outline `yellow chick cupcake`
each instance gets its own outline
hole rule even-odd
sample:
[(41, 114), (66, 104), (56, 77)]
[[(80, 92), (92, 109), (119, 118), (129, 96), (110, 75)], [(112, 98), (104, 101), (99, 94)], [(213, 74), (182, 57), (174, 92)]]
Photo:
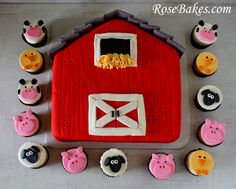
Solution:
[(209, 175), (212, 170), (213, 170), (214, 166), (214, 160), (211, 154), (205, 151), (206, 150), (198, 149), (200, 150), (195, 150), (190, 152), (186, 157), (185, 161), (187, 168), (190, 172), (191, 173), (196, 176), (205, 176)]
[(194, 71), (197, 76), (204, 77), (209, 76), (213, 74), (217, 71), (218, 67), (218, 60), (216, 56), (213, 53), (209, 52), (202, 52), (196, 57), (194, 61), (193, 66)]
[(22, 69), (29, 73), (33, 74), (37, 74), (41, 72), (43, 68), (44, 62), (43, 58), (40, 52), (36, 50), (32, 49), (30, 49), (23, 51), (20, 55), (19, 60), (19, 64)]

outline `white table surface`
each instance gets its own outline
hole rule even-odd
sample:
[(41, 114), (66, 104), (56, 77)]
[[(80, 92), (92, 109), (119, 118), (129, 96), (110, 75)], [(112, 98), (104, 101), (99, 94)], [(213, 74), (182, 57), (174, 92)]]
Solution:
[[(183, 188), (224, 188), (231, 189), (236, 188), (236, 112), (236, 61), (235, 57), (236, 53), (236, 39), (235, 35), (236, 29), (236, 6), (232, 5), (232, 13), (227, 15), (203, 15), (199, 17), (195, 15), (180, 14), (160, 16), (152, 14), (151, 8), (152, 4), (133, 3), (123, 4), (110, 4), (107, 3), (103, 4), (0, 4), (0, 124), (0, 188), (7, 189), (32, 189), (52, 188), (60, 189), (95, 188), (99, 189), (106, 188), (134, 188), (138, 189), (145, 188), (166, 188), (170, 189)], [(16, 92), (19, 78), (33, 78), (33, 76), (21, 70), (18, 65), (18, 57), (20, 52), (30, 47), (21, 39), (22, 24), (25, 19), (36, 19), (41, 18), (46, 21), (49, 26), (49, 31), (51, 25), (59, 20), (64, 20), (73, 19), (75, 23), (73, 25), (64, 23), (57, 36), (49, 41), (49, 45), (40, 50), (44, 50), (49, 46), (51, 41), (55, 41), (57, 37), (63, 36), (64, 33), (68, 33), (73, 27), (81, 25), (90, 18), (98, 17), (105, 13), (119, 8), (133, 14), (138, 17), (143, 18), (148, 18), (150, 23), (160, 25), (163, 31), (167, 33), (179, 36), (176, 40), (181, 43), (186, 45), (186, 53), (188, 68), (191, 137), (189, 142), (183, 149), (175, 150), (164, 150), (164, 152), (169, 152), (173, 153), (177, 164), (177, 169), (175, 175), (167, 181), (157, 181), (150, 175), (147, 169), (147, 163), (151, 153), (157, 151), (153, 150), (124, 150), (128, 158), (128, 171), (122, 176), (114, 179), (104, 176), (99, 167), (99, 159), (103, 150), (88, 150), (89, 161), (88, 168), (81, 174), (72, 175), (65, 172), (61, 165), (60, 158), (60, 154), (61, 150), (49, 149), (50, 159), (47, 165), (40, 169), (34, 170), (28, 169), (24, 167), (18, 162), (17, 157), (18, 148), (25, 142), (31, 140), (40, 142), (44, 144), (44, 138), (46, 129), (47, 107), (47, 100), (45, 96), (43, 102), (39, 105), (32, 108), (42, 119), (42, 128), (37, 135), (29, 138), (24, 138), (17, 135), (13, 128), (11, 116), (28, 108), (18, 101)], [(193, 25), (201, 19), (203, 19), (219, 25), (219, 39), (215, 44), (207, 49), (213, 52), (218, 56), (220, 63), (220, 67), (217, 73), (210, 77), (202, 79), (197, 77), (192, 73), (191, 64), (193, 59), (201, 50), (196, 49), (191, 46), (189, 38)], [(216, 164), (215, 168), (209, 176), (205, 177), (196, 177), (191, 175), (186, 169), (184, 165), (184, 157), (190, 150), (196, 148), (203, 148), (209, 151), (214, 156)], [(220, 146), (212, 148), (200, 144), (196, 137), (196, 133), (198, 126), (205, 118), (215, 119), (226, 123), (227, 135), (225, 142)], [(193, 102), (195, 94), (199, 88), (206, 84), (215, 84), (221, 89), (224, 95), (223, 103), (218, 110), (211, 112), (202, 112), (196, 109)], [(42, 74), (35, 76), (43, 85), (43, 92), (47, 91), (47, 77), (50, 70), (46, 68)]]

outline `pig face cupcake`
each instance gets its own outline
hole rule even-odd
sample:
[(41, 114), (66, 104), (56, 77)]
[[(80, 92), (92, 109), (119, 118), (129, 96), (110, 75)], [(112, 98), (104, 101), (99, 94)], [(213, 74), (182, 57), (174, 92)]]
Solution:
[(26, 20), (25, 19), (24, 24), (22, 36), (22, 39), (27, 43), (34, 47), (39, 47), (44, 46), (47, 40), (47, 30), (44, 24), (43, 20), (34, 21), (30, 21)]
[(40, 122), (38, 116), (30, 109), (17, 115), (13, 116), (13, 121), (16, 132), (21, 136), (28, 137), (32, 136), (37, 133), (40, 127)]
[(214, 160), (211, 154), (205, 151), (205, 150), (200, 149), (198, 150), (194, 150), (189, 153), (186, 157), (185, 160), (186, 166), (190, 173), (191, 173), (196, 176), (205, 176), (209, 175), (212, 170), (213, 170), (214, 166)]
[(110, 177), (115, 177), (120, 176), (124, 174), (127, 168), (127, 164), (128, 164), (126, 155), (120, 150), (113, 148), (111, 148), (103, 153), (100, 160), (100, 166), (104, 174)]
[(162, 180), (167, 179), (172, 176), (175, 172), (175, 167), (176, 169), (175, 163), (173, 159), (173, 155), (171, 154), (167, 154), (159, 153), (157, 154), (152, 154), (152, 156), (149, 162), (149, 170), (152, 175), (157, 179), (158, 179)]
[(83, 147), (77, 147), (79, 148), (74, 148), (67, 151), (61, 153), (62, 159), (62, 163), (65, 170), (70, 173), (74, 174), (83, 172), (86, 168), (88, 162), (87, 157), (83, 150)]
[(48, 152), (46, 148), (42, 145), (36, 142), (27, 142), (21, 146), (18, 152), (18, 159), (20, 163), (24, 166), (28, 168), (39, 168), (46, 164), (48, 160)]
[(216, 24), (205, 23), (203, 20), (200, 20), (197, 25), (193, 28), (191, 36), (191, 41), (194, 47), (202, 49), (205, 48), (213, 44), (217, 39), (217, 33), (218, 25)]
[(204, 123), (201, 126), (198, 133), (199, 138), (202, 143), (208, 146), (216, 146), (220, 144), (224, 141), (225, 137), (225, 133), (226, 133), (225, 129), (225, 125), (226, 124), (215, 121), (207, 119), (206, 119)]
[(42, 94), (40, 86), (37, 84), (37, 80), (35, 78), (31, 80), (27, 80), (21, 79), (19, 80), (18, 93), (18, 97), (21, 102), (26, 105), (34, 105), (38, 103), (41, 99), (42, 98)]

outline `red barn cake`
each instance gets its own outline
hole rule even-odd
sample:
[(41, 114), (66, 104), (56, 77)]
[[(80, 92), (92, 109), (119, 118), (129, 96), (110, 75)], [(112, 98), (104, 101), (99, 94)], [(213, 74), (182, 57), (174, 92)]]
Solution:
[(173, 40), (173, 37), (162, 32), (158, 26), (149, 25), (145, 20), (135, 18), (134, 16), (120, 10), (116, 10), (101, 17), (87, 22), (83, 27), (75, 29), (72, 35), (61, 39), (61, 43), (50, 51), (49, 54), (53, 59), (51, 131), (53, 136), (60, 141), (80, 141), (113, 142), (156, 142), (166, 143), (173, 142), (180, 136), (181, 128), (181, 89), (180, 66), (179, 58), (184, 53), (184, 48)]

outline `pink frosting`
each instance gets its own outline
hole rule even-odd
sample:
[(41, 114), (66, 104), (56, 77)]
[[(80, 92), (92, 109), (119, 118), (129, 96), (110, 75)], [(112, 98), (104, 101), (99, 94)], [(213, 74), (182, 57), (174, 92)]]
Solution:
[(34, 27), (29, 27), (29, 29), (27, 31), (27, 35), (30, 37), (39, 37), (43, 34), (43, 30), (39, 27), (33, 26)]
[(166, 179), (170, 177), (174, 174), (175, 170), (175, 164), (173, 160), (173, 155), (171, 154), (168, 155), (164, 154), (152, 154), (152, 156), (151, 160), (149, 164), (149, 169), (151, 173), (152, 173), (155, 178), (160, 179)]
[(37, 98), (38, 93), (37, 92), (35, 88), (25, 88), (27, 89), (23, 89), (20, 94), (20, 95), (22, 99), (31, 100), (35, 100), (33, 99)]
[(18, 115), (13, 116), (13, 120), (15, 129), (18, 134), (22, 136), (32, 136), (39, 128), (39, 121), (37, 117), (35, 116), (31, 110), (31, 109), (28, 110)]
[(208, 41), (209, 42), (214, 41), (216, 37), (215, 36), (215, 32), (213, 31), (208, 30), (210, 29), (204, 29), (200, 31), (199, 34), (199, 38), (203, 40), (204, 41)]
[(225, 138), (225, 124), (216, 121), (212, 121), (208, 119), (206, 119), (204, 124), (202, 126), (200, 132), (201, 137), (203, 141), (204, 142), (208, 145), (213, 146), (217, 145), (223, 142)]
[(84, 152), (83, 151), (83, 147), (79, 147), (77, 148), (71, 149), (65, 152), (61, 152), (62, 158), (63, 167), (66, 168), (64, 169), (70, 173), (79, 173), (83, 171), (86, 167), (87, 163), (87, 158)]

